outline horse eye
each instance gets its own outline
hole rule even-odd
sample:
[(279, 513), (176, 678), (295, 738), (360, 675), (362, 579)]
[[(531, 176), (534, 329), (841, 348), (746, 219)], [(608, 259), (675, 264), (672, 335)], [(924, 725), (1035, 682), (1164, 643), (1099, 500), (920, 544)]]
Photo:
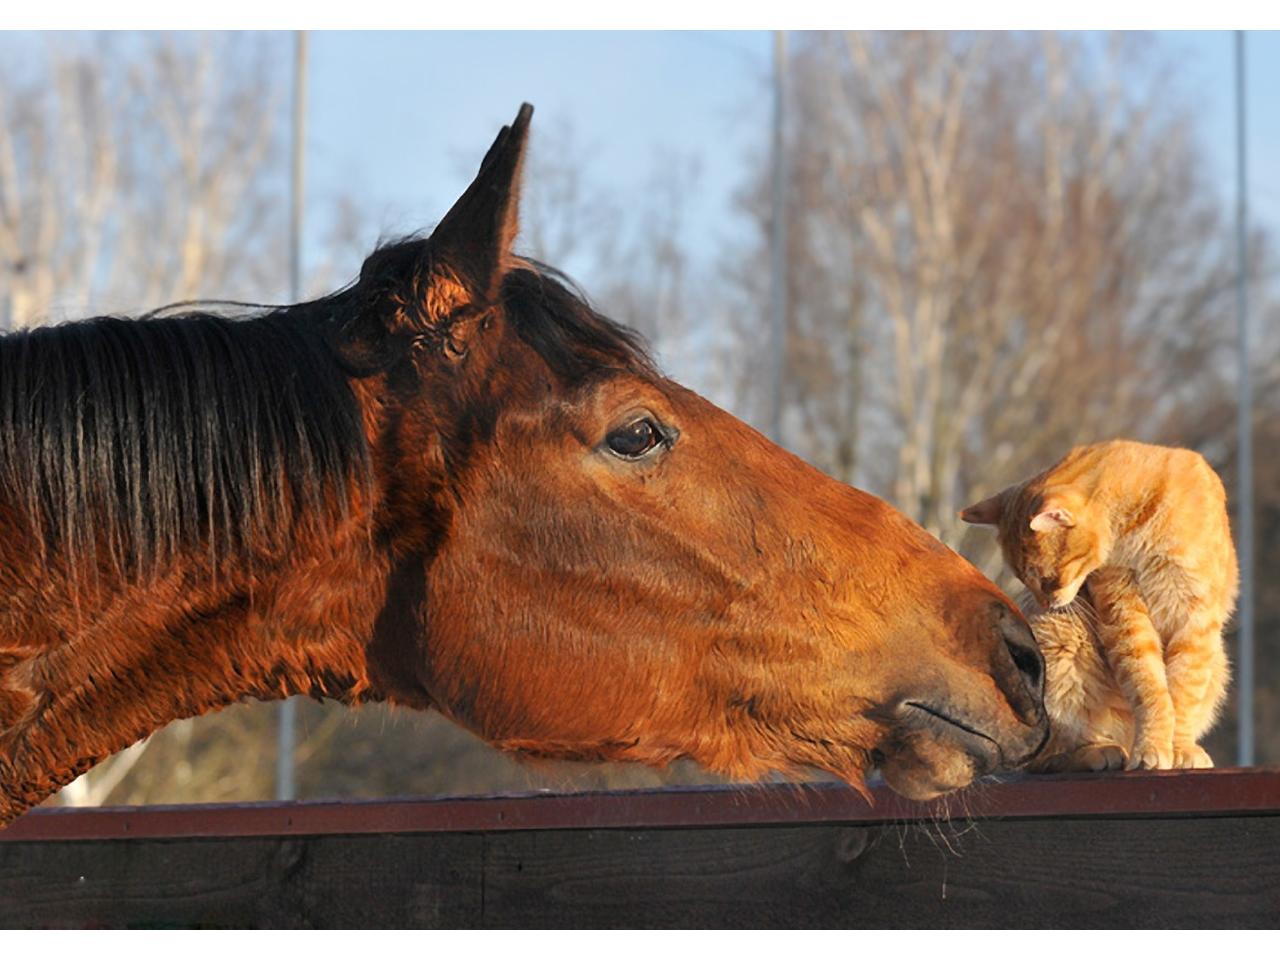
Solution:
[(613, 454), (622, 458), (632, 460), (641, 458), (656, 447), (664, 438), (662, 433), (650, 418), (640, 418), (610, 432), (606, 438), (606, 445)]

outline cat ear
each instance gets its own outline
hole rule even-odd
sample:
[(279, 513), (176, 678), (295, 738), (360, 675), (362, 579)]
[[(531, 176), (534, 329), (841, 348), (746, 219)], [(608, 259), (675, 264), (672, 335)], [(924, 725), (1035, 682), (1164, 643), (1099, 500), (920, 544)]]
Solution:
[(1043, 510), (1032, 518), (1030, 522), (1030, 527), (1033, 531), (1044, 532), (1056, 529), (1069, 528), (1075, 526), (1075, 519), (1070, 510), (1064, 507), (1056, 507)]
[(960, 518), (967, 523), (981, 525), (998, 525), (1003, 512), (1004, 492), (999, 493), (966, 508), (960, 512)]

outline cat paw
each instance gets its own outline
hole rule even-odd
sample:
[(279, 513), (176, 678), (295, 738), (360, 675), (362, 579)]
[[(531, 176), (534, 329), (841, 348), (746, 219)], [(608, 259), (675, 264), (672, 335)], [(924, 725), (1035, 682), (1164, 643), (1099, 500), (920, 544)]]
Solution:
[(1120, 745), (1108, 743), (1095, 743), (1085, 745), (1037, 760), (1028, 766), (1028, 771), (1034, 773), (1054, 774), (1073, 772), (1098, 772), (1123, 769), (1128, 755)]
[(1125, 765), (1125, 770), (1160, 770), (1173, 768), (1173, 751), (1171, 747), (1165, 747), (1148, 742), (1135, 744), (1133, 751)]
[(1212, 768), (1214, 764), (1209, 754), (1199, 745), (1193, 743), (1184, 745), (1174, 745), (1173, 767), (1177, 769), (1203, 769)]
[(1106, 743), (1084, 745), (1074, 751), (1071, 757), (1071, 770), (1098, 772), (1123, 769), (1128, 759), (1124, 750), (1118, 745)]

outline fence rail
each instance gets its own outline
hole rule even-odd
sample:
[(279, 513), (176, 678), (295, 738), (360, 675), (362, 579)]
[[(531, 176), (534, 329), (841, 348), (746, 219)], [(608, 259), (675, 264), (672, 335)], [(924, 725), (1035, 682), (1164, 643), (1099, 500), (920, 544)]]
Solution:
[(852, 790), (828, 784), (454, 799), (33, 811), (0, 833), (0, 926), (1118, 926), (1274, 926), (1280, 923), (1280, 770), (1248, 770), (1032, 778), (983, 784), (945, 805), (917, 805), (877, 789), (872, 806)]

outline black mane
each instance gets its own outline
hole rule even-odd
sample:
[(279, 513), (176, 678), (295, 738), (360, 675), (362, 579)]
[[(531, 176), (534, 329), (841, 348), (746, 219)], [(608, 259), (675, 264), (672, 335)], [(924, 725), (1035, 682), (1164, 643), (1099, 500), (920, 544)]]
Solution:
[(134, 319), (104, 317), (0, 336), (0, 495), (24, 516), (37, 547), (71, 562), (92, 558), (133, 574), (144, 572), (198, 543), (207, 547), (212, 558), (242, 550), (251, 540), (278, 549), (287, 547), (293, 521), (309, 509), (332, 515), (334, 503), (345, 504), (347, 478), (367, 468), (368, 454), (354, 395), (316, 326), (297, 322), (285, 311), (241, 320), (201, 313)]
[[(593, 308), (582, 291), (560, 271), (530, 258), (521, 258), (505, 276), (502, 285), (503, 307), (518, 336), (544, 359), (556, 375), (571, 386), (609, 369), (651, 373), (655, 370), (643, 339), (633, 330), (606, 317)], [(358, 283), (312, 305), (341, 320), (358, 324), (385, 311), (388, 298), (400, 304), (421, 304), (427, 298), (414, 284), (429, 282), (431, 253), (428, 239), (410, 237), (380, 245), (364, 262)], [(398, 358), (394, 349), (381, 354), (380, 368), (394, 363)], [(416, 320), (424, 329), (438, 319), (419, 315)]]
[[(287, 550), (293, 526), (304, 518), (317, 523), (346, 507), (348, 482), (369, 472), (370, 457), (350, 379), (355, 374), (334, 349), (333, 333), (389, 310), (388, 294), (406, 303), (405, 263), (422, 254), (421, 239), (383, 246), (368, 259), (358, 283), (318, 301), (230, 316), (209, 313), (149, 314), (137, 319), (102, 317), (0, 336), (0, 501), (18, 510), (37, 549), (71, 564), (91, 558), (132, 576), (154, 569), (184, 551), (203, 546), (213, 561), (255, 545)], [(569, 385), (606, 370), (653, 370), (639, 336), (600, 315), (555, 270), (527, 261), (509, 273), (503, 287), (504, 307), (515, 332)]]
[(639, 333), (597, 312), (582, 293), (560, 272), (534, 261), (527, 261), (531, 268), (513, 270), (506, 277), (503, 288), (505, 311), (518, 336), (540, 355), (558, 377), (570, 384), (578, 384), (604, 370), (625, 370), (645, 375), (654, 373), (654, 364)]

